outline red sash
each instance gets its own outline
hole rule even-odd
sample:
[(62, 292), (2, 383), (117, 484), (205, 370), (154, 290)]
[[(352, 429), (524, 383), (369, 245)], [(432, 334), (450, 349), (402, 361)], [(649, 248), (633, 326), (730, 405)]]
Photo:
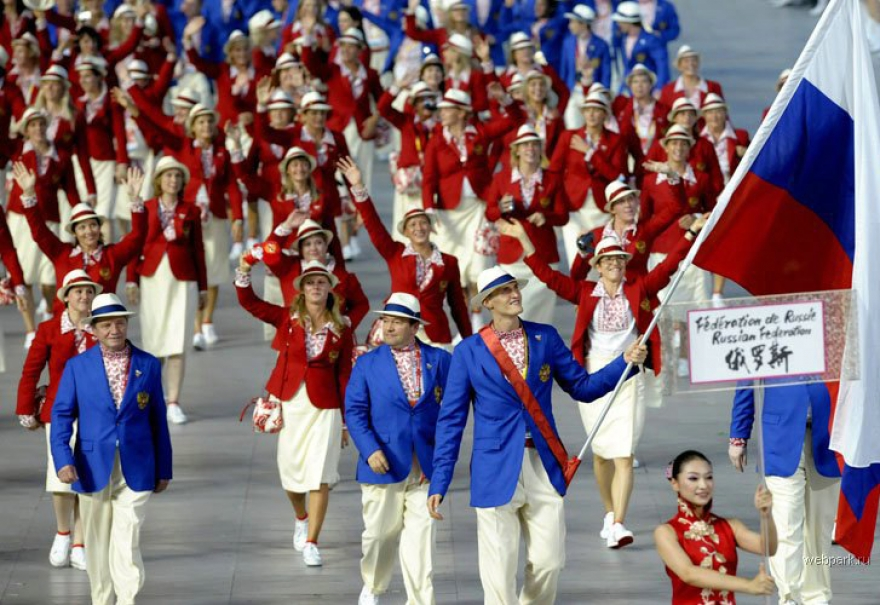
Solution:
[(565, 448), (558, 436), (551, 426), (525, 379), (515, 365), (498, 338), (491, 324), (480, 329), (480, 335), (504, 374), (524, 404), (529, 414), (550, 448), (553, 455), (563, 472), (566, 486), (570, 484), (581, 462), (577, 456), (569, 458)]

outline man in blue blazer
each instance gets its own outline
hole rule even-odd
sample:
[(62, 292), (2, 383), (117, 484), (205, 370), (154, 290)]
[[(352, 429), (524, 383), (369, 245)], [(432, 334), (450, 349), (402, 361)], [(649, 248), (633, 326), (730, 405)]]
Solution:
[(653, 4), (654, 12), (653, 20), (649, 23), (645, 22), (646, 30), (660, 38), (668, 47), (668, 43), (677, 39), (680, 33), (680, 27), (678, 15), (674, 5), (668, 0), (655, 0), (646, 4)]
[[(771, 574), (775, 579), (781, 602), (806, 603), (829, 603), (832, 597), (830, 567), (816, 560), (831, 551), (832, 533), (838, 503), (841, 471), (834, 454), (829, 447), (829, 427), (831, 411), (831, 399), (828, 386), (822, 382), (779, 385), (792, 379), (767, 379), (764, 391), (762, 422), (762, 438), (766, 484), (773, 496), (773, 517), (777, 527), (778, 547), (775, 555), (769, 559)], [(755, 415), (754, 389), (750, 382), (737, 389), (733, 403), (730, 436), (729, 456), (736, 469), (742, 471), (747, 463), (747, 441), (751, 436)]]
[[(432, 516), (442, 519), (437, 509), (450, 486), (471, 404), (474, 412), (470, 505), (476, 508), (480, 575), (486, 603), (554, 603), (559, 574), (565, 563), (565, 529), (563, 499), (567, 487), (559, 459), (551, 445), (559, 440), (551, 405), (553, 379), (577, 401), (594, 401), (612, 390), (629, 362), (643, 363), (648, 349), (636, 342), (626, 353), (592, 376), (579, 365), (554, 327), (518, 319), (523, 310), (521, 290), (528, 280), (516, 279), (497, 266), (482, 272), (478, 280), (479, 293), (472, 301), (473, 307), (481, 304), (492, 313), (492, 324), (458, 344), (454, 352), (437, 425), (434, 467), (428, 503)], [(516, 594), (519, 541), (525, 536), (528, 563), (521, 595)], [(528, 408), (531, 404), (540, 408), (540, 417), (535, 418)]]
[(638, 2), (627, 1), (619, 4), (611, 19), (617, 24), (617, 30), (614, 35), (615, 59), (619, 64), (621, 71), (621, 92), (627, 91), (625, 81), (635, 64), (642, 64), (648, 67), (658, 78), (654, 89), (658, 90), (669, 81), (670, 77), (666, 44), (661, 38), (644, 30)]
[(359, 450), (356, 480), (361, 483), (364, 525), (362, 544), (361, 572), (364, 584), (358, 605), (371, 605), (378, 602), (378, 596), (386, 592), (392, 578), (395, 552), (397, 548), (409, 603), (435, 603), (432, 579), (435, 528), (426, 506), (428, 486), (433, 470), (434, 435), (441, 399), (446, 383), (451, 356), (446, 350), (426, 345), (417, 339), (416, 334), (425, 322), (421, 317), (419, 300), (411, 294), (392, 293), (381, 312), (384, 345), (359, 358), (353, 370), (345, 398), (346, 422), (350, 435)]
[(609, 89), (611, 85), (611, 57), (609, 45), (602, 39), (592, 33), (591, 28), (592, 24), (595, 19), (595, 11), (590, 7), (584, 4), (580, 4), (573, 7), (571, 12), (565, 13), (565, 17), (569, 20), (569, 31), (563, 39), (560, 60), (560, 77), (570, 89), (574, 89), (577, 83), (581, 80), (582, 68), (592, 70), (592, 82), (599, 82)]
[[(80, 494), (80, 510), (84, 528), (86, 558), (93, 605), (113, 605), (132, 605), (145, 580), (139, 545), (139, 535), (144, 519), (144, 508), (151, 493), (164, 491), (172, 477), (172, 454), (161, 380), (161, 366), (156, 358), (134, 347), (126, 340), (129, 313), (115, 294), (102, 294), (94, 298), (90, 320), (100, 345), (68, 361), (62, 376), (52, 412), (51, 447), (59, 479)], [(69, 445), (75, 421), (79, 427), (75, 447), (72, 451)]]

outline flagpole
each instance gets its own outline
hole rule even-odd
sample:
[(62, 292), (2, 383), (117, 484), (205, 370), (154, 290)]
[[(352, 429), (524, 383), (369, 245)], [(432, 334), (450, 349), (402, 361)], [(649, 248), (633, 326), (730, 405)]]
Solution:
[[(757, 381), (753, 390), (755, 406), (755, 422), (757, 426), (756, 434), (757, 436), (757, 467), (760, 479), (760, 484), (764, 486), (764, 489), (768, 489), (766, 483), (764, 448), (764, 432), (763, 413), (765, 394), (765, 384), (763, 379)], [(769, 526), (762, 518), (760, 521), (760, 528), (762, 543), (762, 559), (766, 572), (770, 575), (769, 556)], [(764, 599), (766, 605), (771, 605), (774, 599), (769, 595), (765, 595)]]

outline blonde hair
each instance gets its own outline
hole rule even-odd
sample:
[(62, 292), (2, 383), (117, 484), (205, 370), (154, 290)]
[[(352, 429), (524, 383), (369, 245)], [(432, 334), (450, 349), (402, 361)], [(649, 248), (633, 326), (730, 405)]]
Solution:
[[(341, 299), (331, 290), (328, 294), (324, 316), (327, 319), (333, 324), (335, 329), (340, 332), (344, 329), (346, 325), (341, 312)], [(305, 296), (301, 291), (295, 298), (290, 307), (291, 312), (296, 314), (299, 325), (305, 330), (307, 330), (306, 319), (309, 315), (306, 307)]]
[(122, 21), (125, 19), (131, 19), (135, 21), (136, 17), (129, 15), (123, 16), (112, 16), (110, 20), (110, 29), (108, 38), (109, 46), (110, 48), (114, 48), (124, 43), (130, 34), (124, 33), (122, 29)]
[[(510, 166), (519, 169), (519, 153), (518, 151), (521, 145), (522, 144), (511, 146), (510, 151)], [(538, 165), (544, 167), (543, 161), (544, 157), (544, 143), (540, 141), (539, 147), (542, 160)]]
[[(157, 174), (153, 178), (153, 193), (156, 198), (161, 198), (163, 194), (161, 186), (161, 177), (167, 172), (171, 170), (181, 170), (178, 168), (169, 168), (169, 169)], [(180, 191), (177, 194), (178, 201), (181, 201), (183, 197), (183, 193), (189, 183), (186, 179), (186, 175), (182, 173), (183, 179), (183, 184)]]
[[(293, 179), (288, 174), (286, 170), (281, 175), (282, 189), (281, 194), (289, 194), (294, 192)], [(317, 188), (314, 177), (310, 174), (308, 178), (309, 184), (309, 192), (313, 202), (319, 198), (320, 192)], [(288, 165), (293, 162), (299, 160), (308, 162), (306, 159), (300, 158), (295, 158), (290, 161)]]
[[(61, 81), (62, 86), (65, 86), (65, 91), (60, 103), (61, 111), (58, 117), (65, 119), (73, 123), (76, 110), (71, 98), (69, 87), (70, 86)], [(49, 108), (46, 96), (46, 89), (41, 86), (33, 106), (36, 108), (44, 110), (47, 114), (47, 127), (53, 115)]]

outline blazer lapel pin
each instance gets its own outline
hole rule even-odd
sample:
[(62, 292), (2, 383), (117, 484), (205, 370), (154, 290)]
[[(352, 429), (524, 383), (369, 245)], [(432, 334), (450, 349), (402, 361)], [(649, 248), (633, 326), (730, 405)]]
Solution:
[(142, 373), (139, 369), (135, 369), (135, 373), (134, 371), (135, 377), (139, 377), (143, 374)]
[(535, 335), (536, 340), (540, 342), (542, 339), (542, 335), (540, 334), (536, 334), (538, 335)]

